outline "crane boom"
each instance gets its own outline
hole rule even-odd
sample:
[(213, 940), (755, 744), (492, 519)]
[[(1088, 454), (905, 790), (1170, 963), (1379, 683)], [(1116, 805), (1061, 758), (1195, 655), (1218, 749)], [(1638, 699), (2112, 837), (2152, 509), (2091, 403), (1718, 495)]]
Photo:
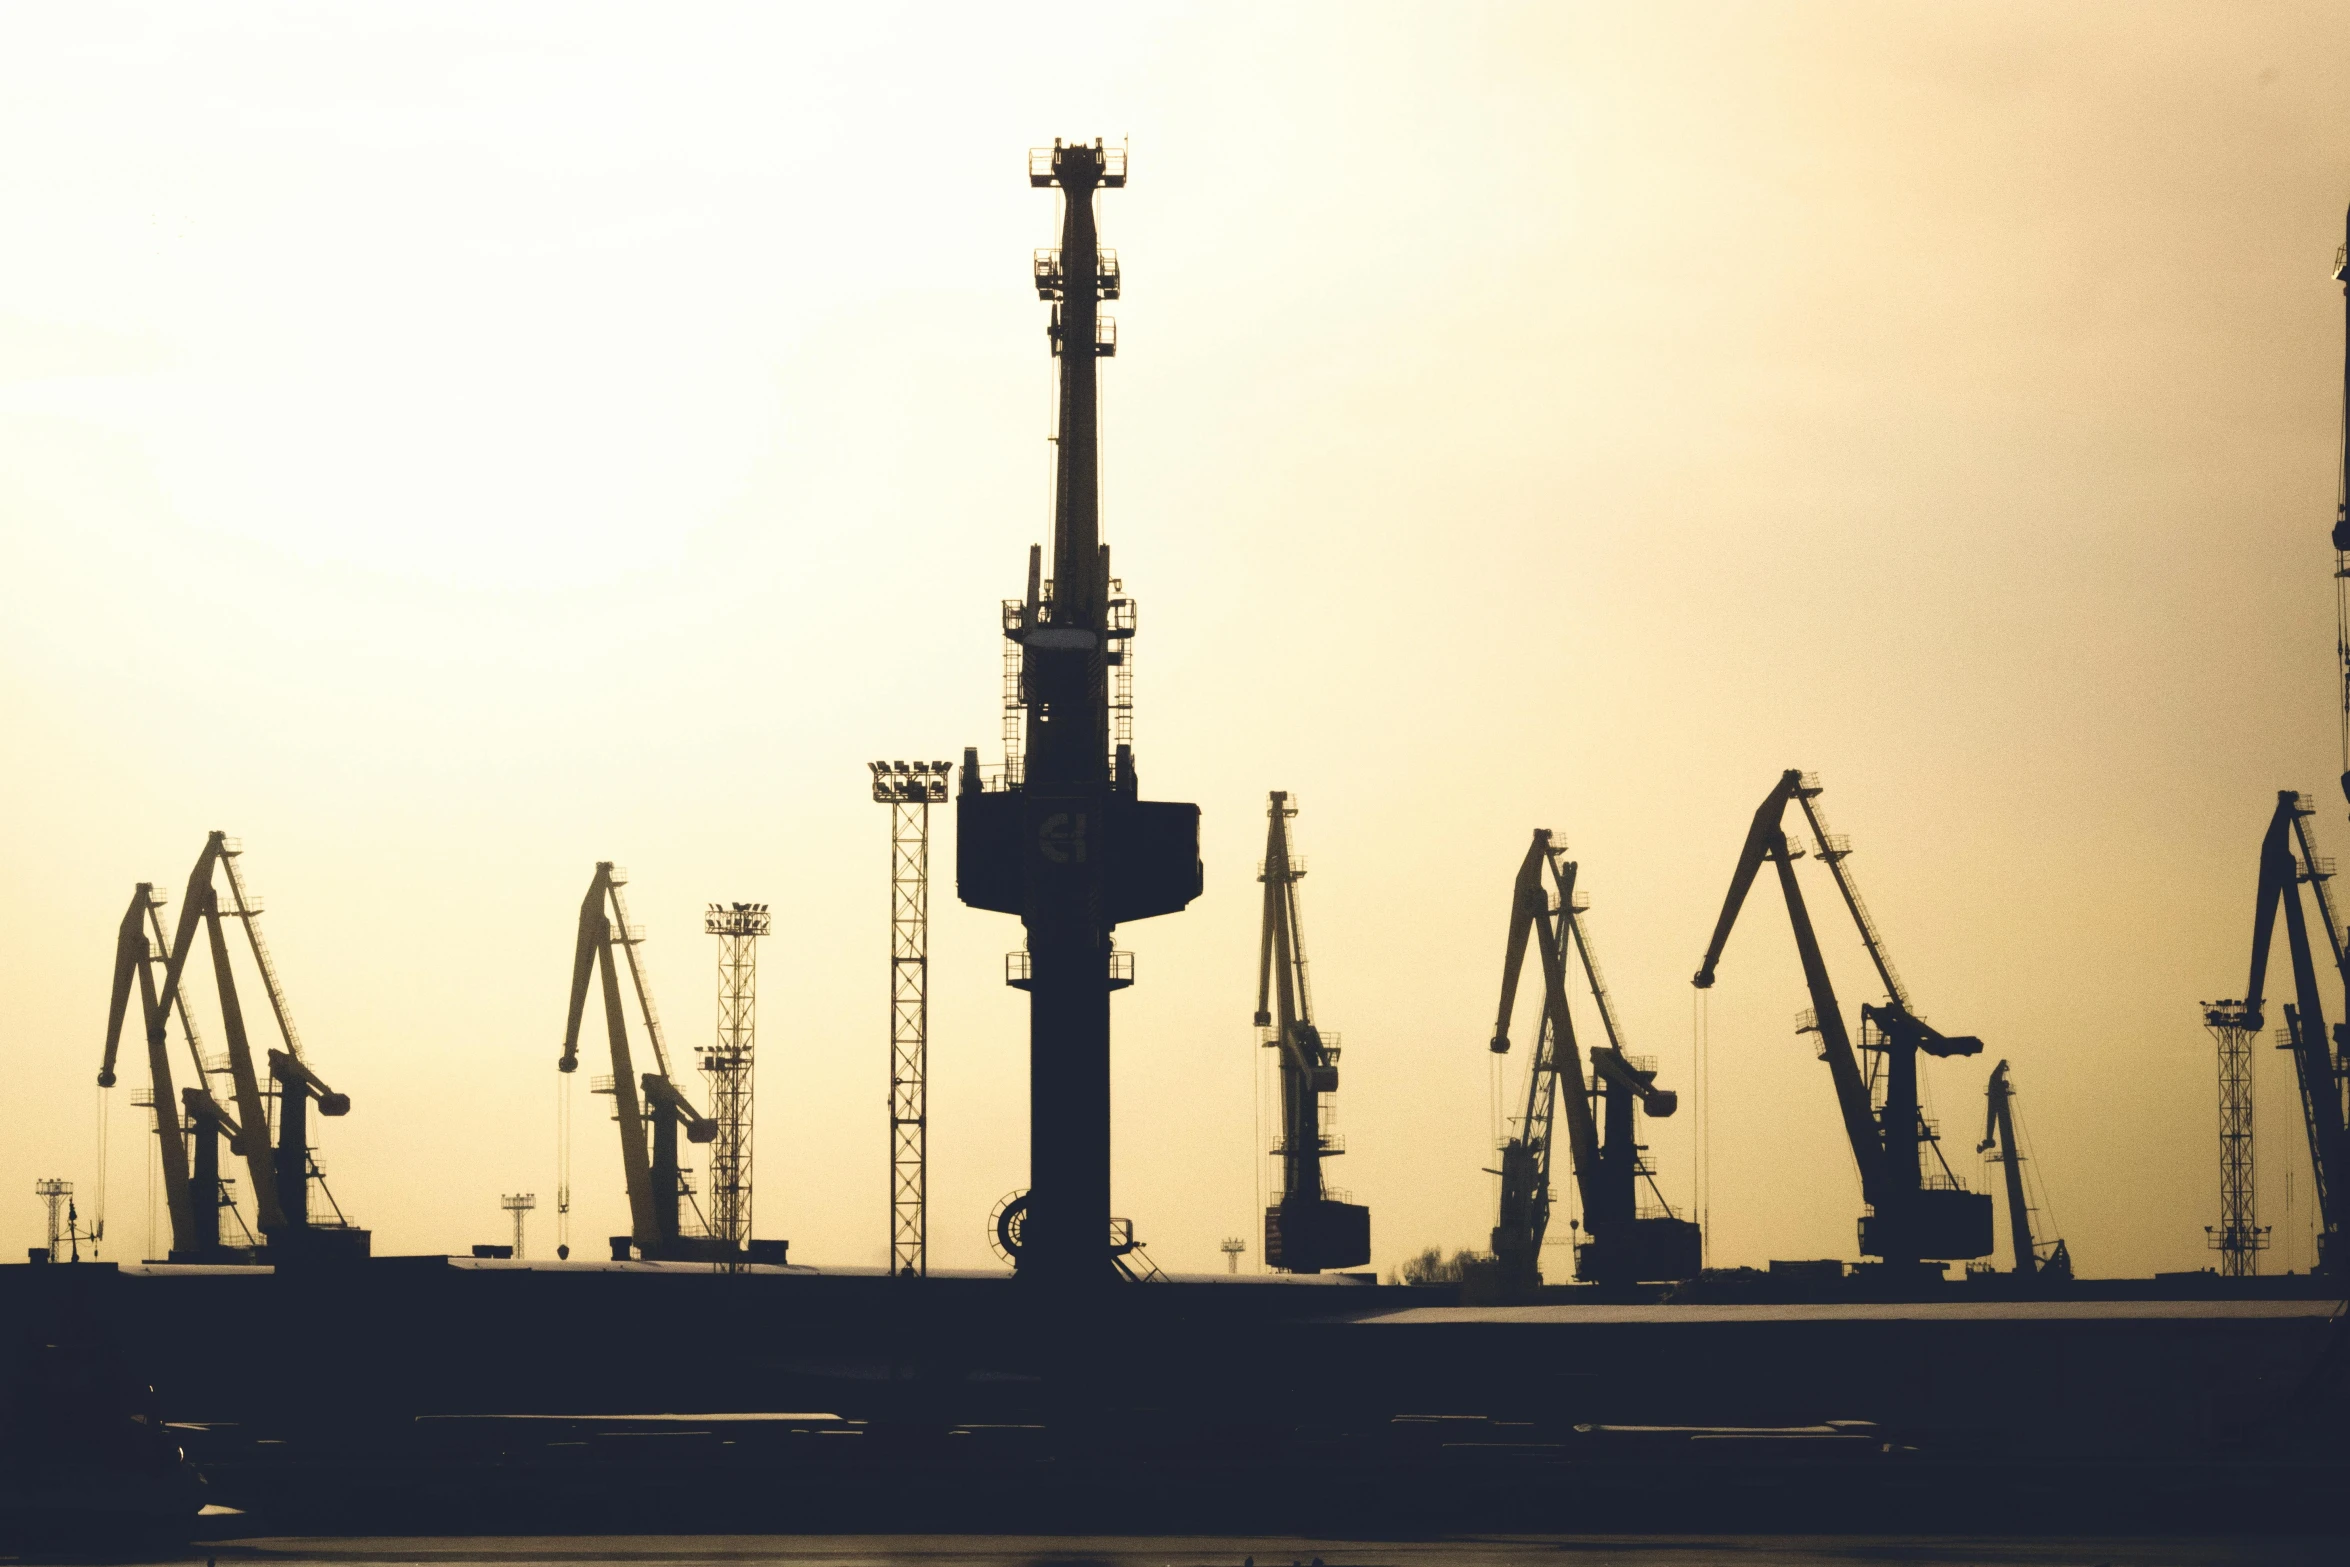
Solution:
[(2299, 854), (2301, 874), (2314, 895), (2336, 969), (2350, 988), (2350, 950), (2345, 949), (2343, 929), (2335, 913), (2329, 887), (2333, 875), (2332, 862), (2317, 854), (2308, 824), (2312, 812), (2293, 812), (2292, 829)]
[[(129, 972), (121, 966), (125, 945), (131, 938), (118, 935), (118, 963), (107, 1036), (97, 1085), (104, 1089), (114, 1086), (120, 1036), (130, 989)], [(166, 949), (166, 938), (162, 928), (160, 910), (164, 900), (149, 883), (142, 883), (134, 896), (133, 908), (138, 911), (142, 922), (138, 934), (143, 961), (155, 964)], [(188, 1012), (184, 994), (173, 997), (192, 1066), (200, 1081), (205, 1071), (201, 1039), (194, 1019)], [(173, 1008), (165, 1008), (165, 1023)]]
[(624, 952), (632, 985), (661, 1077), (674, 1081), (661, 1023), (637, 948), (641, 941), (640, 928), (630, 922), (622, 888), (625, 879), (607, 876), (607, 886), (612, 912), (612, 933), (614, 941)]
[(247, 1161), (259, 1227), (265, 1236), (276, 1234), (286, 1226), (282, 1187), (268, 1133), (269, 1125), (230, 963), (215, 890), (207, 875), (206, 882), (182, 917), (198, 917), (208, 935), (228, 1052), (237, 1116), (244, 1129), (233, 1138), (231, 1147)]
[(151, 1083), (160, 1167), (175, 1251), (186, 1251), (197, 1243), (198, 1222), (192, 1199), (186, 1132), (178, 1108), (182, 1100), (173, 1083), (167, 1040), (167, 1015), (156, 986), (154, 971), (156, 949), (150, 945), (148, 927), (156, 903), (152, 884), (140, 883), (118, 928), (117, 952), (104, 1057), (98, 1081), (101, 1087), (113, 1087), (121, 1032), (134, 988), (138, 994)]
[(1610, 1048), (1621, 1052), (1623, 1045), (1611, 997), (1602, 977), (1581, 919), (1582, 910), (1576, 898), (1567, 894), (1560, 906), (1560, 916), (1567, 924), (1566, 937), (1578, 954)]
[(1821, 791), (1813, 781), (1794, 793), (1813, 835), (1817, 857), (1828, 867), (1888, 997), (1906, 1014), (1913, 1010), (1907, 993), (1891, 961), (1884, 942), (1845, 863), (1852, 853), (1848, 839), (1828, 832), (1818, 800)]
[(1998, 1149), (1997, 1157), (2004, 1166), (2004, 1183), (2009, 1213), (2014, 1271), (2023, 1277), (2035, 1274), (2037, 1263), (2022, 1173), (2022, 1157), (2014, 1132), (2007, 1061), (2001, 1060), (1992, 1072), (1987, 1086), (1985, 1131), (1978, 1153)]

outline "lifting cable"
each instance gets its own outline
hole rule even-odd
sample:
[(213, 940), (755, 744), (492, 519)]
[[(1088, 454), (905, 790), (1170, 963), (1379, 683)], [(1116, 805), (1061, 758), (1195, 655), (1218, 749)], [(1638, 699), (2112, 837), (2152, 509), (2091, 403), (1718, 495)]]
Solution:
[(1694, 1215), (1700, 1227), (1701, 1266), (1709, 1265), (1712, 1231), (1710, 1220), (1710, 1025), (1709, 990), (1695, 989), (1693, 993), (1693, 1036), (1696, 1136)]
[(2345, 281), (2346, 331), (2341, 414), (2337, 443), (2337, 509), (2334, 530), (2336, 549), (2337, 669), (2341, 682), (2341, 746), (2345, 794), (2350, 797), (2350, 551), (2342, 547), (2350, 541), (2350, 242), (2337, 255), (2343, 258), (2336, 275)]
[[(1261, 1038), (1255, 1038), (1252, 1033), (1251, 1065), (1253, 1131), (1252, 1135), (1251, 1162), (1253, 1189), (1252, 1225), (1260, 1221), (1256, 1217), (1265, 1211), (1263, 1187), (1268, 1148), (1264, 1109), (1265, 1067)], [(1260, 1272), (1262, 1267), (1260, 1251)]]
[(557, 1073), (557, 1172), (556, 1213), (558, 1258), (567, 1258), (568, 1250), (572, 1140), (572, 1089), (577, 1073)]
[(95, 1123), (96, 1178), (92, 1221), (93, 1259), (98, 1255), (96, 1243), (102, 1241), (105, 1221), (109, 1141), (109, 1096), (105, 1088), (94, 1089), (96, 1106)]
[(2052, 1210), (2044, 1184), (2038, 1176), (2038, 1161), (2017, 1102), (2012, 1078), (2009, 1085), (2009, 1121), (2014, 1130), (2017, 1147), (2010, 1151), (2011, 1157), (2019, 1156), (2025, 1161), (2024, 1178), (2027, 1208), (2038, 1220), (2032, 1237), (2036, 1257), (2041, 1249), (2063, 1239), (2063, 1232)]

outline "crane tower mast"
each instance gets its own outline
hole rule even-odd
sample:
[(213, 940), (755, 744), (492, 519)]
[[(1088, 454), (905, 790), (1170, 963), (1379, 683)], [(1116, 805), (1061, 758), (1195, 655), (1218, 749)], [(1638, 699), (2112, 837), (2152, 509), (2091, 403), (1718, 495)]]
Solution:
[(1182, 910), (1201, 890), (1196, 805), (1140, 800), (1132, 746), (1112, 737), (1110, 672), (1122, 664), (1134, 630), (1131, 603), (1112, 599), (1108, 552), (1100, 537), (1097, 408), (1098, 362), (1116, 352), (1115, 329), (1098, 311), (1122, 286), (1116, 257), (1097, 242), (1094, 193), (1126, 184), (1126, 154), (1097, 140), (1032, 151), (1029, 183), (1062, 193), (1062, 245), (1034, 257), (1038, 295), (1055, 306), (1046, 332), (1059, 381), (1051, 577), (1045, 580), (1041, 549), (1030, 548), (1025, 596), (1005, 615), (1004, 635), (1019, 647), (1018, 696), (1025, 709), (1024, 758), (991, 782), (982, 776), (976, 748), (966, 748), (958, 786), (957, 891), (966, 905), (1020, 916), (1027, 940), (1011, 982), (1028, 992), (1030, 1016), (1030, 1176), (1017, 1263), (1021, 1275), (1064, 1290), (1104, 1285), (1120, 1277), (1110, 1206), (1110, 993), (1132, 981), (1111, 945), (1116, 924)]

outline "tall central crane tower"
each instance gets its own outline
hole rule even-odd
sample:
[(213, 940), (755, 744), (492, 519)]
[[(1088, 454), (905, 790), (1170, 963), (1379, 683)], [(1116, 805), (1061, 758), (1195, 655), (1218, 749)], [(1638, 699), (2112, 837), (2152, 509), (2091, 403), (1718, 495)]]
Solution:
[(1196, 805), (1141, 800), (1132, 745), (1112, 730), (1112, 678), (1135, 631), (1131, 602), (1114, 601), (1108, 549), (1100, 538), (1097, 364), (1116, 351), (1115, 329), (1098, 308), (1122, 288), (1116, 256), (1098, 245), (1094, 193), (1126, 184), (1126, 153), (1097, 141), (1032, 151), (1029, 183), (1062, 192), (1062, 244), (1035, 257), (1033, 277), (1040, 297), (1054, 305), (1046, 336), (1059, 371), (1051, 571), (1047, 579), (1040, 548), (1030, 547), (1025, 596), (1006, 613), (1003, 633), (1020, 652), (1018, 687), (1026, 718), (1022, 764), (985, 779), (974, 747), (965, 749), (958, 787), (957, 887), (966, 905), (1020, 916), (1027, 944), (1017, 984), (1028, 992), (1030, 1016), (1030, 1176), (1017, 1263), (1021, 1276), (1064, 1290), (1104, 1285), (1121, 1276), (1110, 1202), (1110, 993), (1132, 976), (1114, 973), (1113, 930), (1120, 923), (1182, 910), (1202, 889)]

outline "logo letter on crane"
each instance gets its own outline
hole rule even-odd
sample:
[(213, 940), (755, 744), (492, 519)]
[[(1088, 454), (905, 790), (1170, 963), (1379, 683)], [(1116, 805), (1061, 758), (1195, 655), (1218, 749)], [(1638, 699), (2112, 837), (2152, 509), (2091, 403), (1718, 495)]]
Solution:
[(1056, 864), (1086, 863), (1086, 816), (1082, 813), (1057, 812), (1045, 818), (1038, 829), (1039, 849), (1046, 859)]

